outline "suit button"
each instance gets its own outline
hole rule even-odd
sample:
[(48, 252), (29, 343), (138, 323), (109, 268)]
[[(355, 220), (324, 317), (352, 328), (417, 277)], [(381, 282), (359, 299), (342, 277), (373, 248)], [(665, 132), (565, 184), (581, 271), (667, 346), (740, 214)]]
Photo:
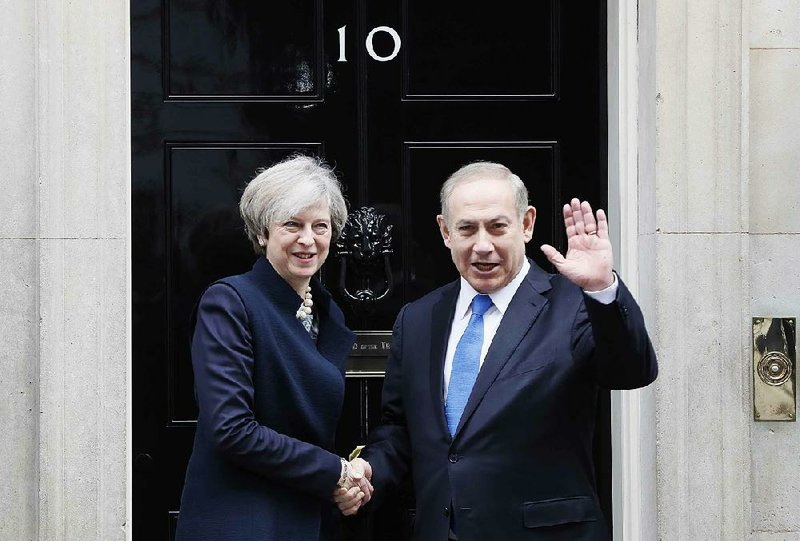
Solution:
[(449, 462), (451, 463), (455, 463), (459, 460), (459, 456), (456, 454), (450, 454), (449, 457)]
[(445, 507), (444, 510), (444, 515), (445, 517), (449, 517), (450, 513), (449, 507)]

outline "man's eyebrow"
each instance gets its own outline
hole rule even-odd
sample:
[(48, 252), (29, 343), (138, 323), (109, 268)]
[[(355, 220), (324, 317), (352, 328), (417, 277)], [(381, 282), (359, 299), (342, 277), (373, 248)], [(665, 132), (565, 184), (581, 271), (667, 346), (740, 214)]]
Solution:
[(500, 221), (508, 222), (512, 219), (505, 215), (498, 215), (485, 220), (463, 219), (457, 221), (455, 225), (457, 226), (466, 225), (472, 225), (482, 221), (488, 223), (494, 223)]

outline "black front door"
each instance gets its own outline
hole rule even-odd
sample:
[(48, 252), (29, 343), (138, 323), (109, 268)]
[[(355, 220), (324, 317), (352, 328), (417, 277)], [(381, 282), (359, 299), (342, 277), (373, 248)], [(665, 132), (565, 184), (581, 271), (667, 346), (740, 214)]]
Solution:
[[(399, 307), (457, 276), (435, 225), (440, 184), (456, 167), (479, 158), (505, 163), (525, 180), (539, 214), (528, 254), (545, 266), (537, 246), (544, 242), (563, 245), (559, 208), (566, 199), (576, 195), (606, 207), (605, 6), (546, 0), (522, 3), (500, 0), (475, 7), (462, 2), (380, 1), (131, 0), (132, 85), (133, 295), (134, 539), (169, 540), (177, 516), (184, 473), (191, 448), (196, 411), (188, 346), (187, 318), (201, 290), (215, 278), (248, 270), (254, 257), (243, 235), (236, 208), (241, 188), (260, 168), (296, 151), (323, 156), (338, 171), (351, 207), (372, 206), (393, 226), (391, 269), (394, 290), (367, 313), (338, 290), (340, 263), (332, 254), (322, 276), (345, 310), (351, 329), (388, 332)], [(379, 416), (381, 354), (353, 357), (337, 445), (343, 455), (362, 442)], [(413, 502), (400, 496), (389, 513), (374, 518), (374, 539), (400, 539)], [(598, 474), (602, 499), (610, 505), (607, 411), (600, 416)], [(351, 533), (363, 536), (363, 524), (349, 524)], [(364, 332), (359, 340), (368, 346), (377, 340)]]

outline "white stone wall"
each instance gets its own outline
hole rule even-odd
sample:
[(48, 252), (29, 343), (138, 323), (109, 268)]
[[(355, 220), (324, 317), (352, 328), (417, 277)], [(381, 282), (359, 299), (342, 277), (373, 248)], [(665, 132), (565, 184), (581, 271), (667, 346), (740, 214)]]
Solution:
[(640, 190), (653, 196), (652, 215), (640, 217), (642, 238), (654, 233), (654, 249), (643, 265), (654, 264), (656, 339), (662, 370), (656, 386), (656, 470), (658, 538), (669, 540), (738, 540), (771, 541), (800, 539), (800, 427), (795, 423), (755, 423), (752, 419), (751, 316), (800, 316), (800, 35), (800, 3), (790, 0), (656, 0), (655, 8), (643, 1), (643, 19), (655, 12), (655, 95), (641, 98), (656, 103), (654, 174), (640, 170)]
[[(750, 279), (750, 311), (753, 316), (766, 315), (800, 317), (800, 183), (800, 2), (789, 0), (753, 0), (751, 4), (749, 36), (749, 98), (750, 256), (748, 268)], [(752, 539), (758, 541), (800, 540), (800, 426), (796, 423), (758, 423), (752, 422)]]
[(0, 116), (3, 120), (0, 132), (0, 177), (4, 193), (0, 201), (0, 349), (0, 443), (0, 539), (36, 540), (38, 496), (38, 370), (39, 366), (38, 307), (38, 276), (37, 207), (35, 130), (36, 108), (34, 99), (36, 86), (35, 66), (35, 20), (33, 7), (19, 2), (3, 2), (0, 6), (4, 15), (0, 18), (0, 94)]
[(655, 388), (657, 519), (658, 539), (720, 541), (747, 539), (750, 529), (750, 422), (748, 357), (749, 339), (748, 189), (744, 162), (746, 139), (743, 129), (743, 25), (746, 14), (740, 0), (661, 0), (642, 6), (655, 12), (655, 57), (648, 60), (655, 77), (653, 93), (641, 97), (655, 104), (654, 175), (640, 175), (641, 189), (654, 204), (640, 207), (642, 235), (651, 235), (652, 252), (644, 256), (651, 267), (651, 287), (655, 290), (654, 331), (661, 369)]
[(77, 2), (21, 1), (0, 1), (0, 118), (0, 175), (3, 185), (0, 219), (0, 409), (0, 540), (112, 540), (126, 537), (128, 409), (129, 217), (130, 147), (128, 5), (127, 1), (87, 0)]

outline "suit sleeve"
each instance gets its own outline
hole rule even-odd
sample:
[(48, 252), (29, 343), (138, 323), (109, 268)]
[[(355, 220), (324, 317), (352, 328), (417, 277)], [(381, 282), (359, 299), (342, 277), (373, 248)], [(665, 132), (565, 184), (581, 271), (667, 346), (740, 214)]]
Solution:
[(379, 505), (387, 490), (397, 486), (408, 473), (411, 456), (411, 446), (406, 424), (405, 407), (402, 396), (403, 370), (402, 366), (403, 350), (403, 321), (406, 310), (405, 306), (400, 312), (393, 328), (392, 343), (386, 371), (382, 395), (382, 413), (380, 425), (370, 433), (369, 442), (360, 456), (369, 462), (373, 470), (372, 480), (375, 490), (372, 505)]
[(216, 451), (226, 459), (242, 467), (299, 490), (312, 493), (323, 498), (330, 498), (339, 478), (341, 470), (340, 457), (317, 446), (287, 436), (258, 423), (253, 412), (254, 396), (253, 377), (254, 361), (248, 319), (243, 303), (233, 288), (223, 284), (215, 284), (206, 291), (198, 305), (197, 320), (192, 340), (192, 360), (195, 379), (195, 390), (201, 416), (205, 417), (205, 425)]
[(656, 357), (646, 329), (642, 313), (630, 292), (620, 278), (616, 299), (609, 304), (603, 304), (584, 294), (582, 305), (577, 314), (573, 328), (573, 347), (576, 357), (586, 359), (591, 362), (595, 378), (599, 386), (608, 389), (631, 389), (643, 387), (653, 382), (657, 378), (658, 369)]

